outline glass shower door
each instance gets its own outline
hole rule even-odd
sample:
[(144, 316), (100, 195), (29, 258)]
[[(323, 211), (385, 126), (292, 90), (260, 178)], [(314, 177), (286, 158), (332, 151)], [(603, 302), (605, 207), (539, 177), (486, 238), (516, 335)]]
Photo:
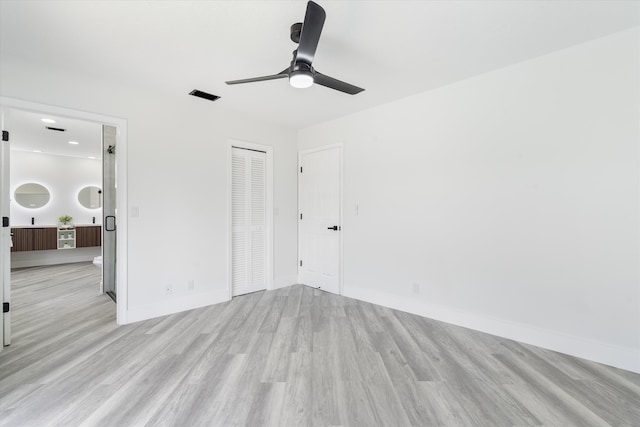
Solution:
[(116, 182), (116, 138), (117, 130), (115, 126), (103, 125), (103, 133), (102, 137), (103, 145), (103, 245), (103, 292), (107, 294), (116, 302), (116, 263), (117, 259), (116, 254)]

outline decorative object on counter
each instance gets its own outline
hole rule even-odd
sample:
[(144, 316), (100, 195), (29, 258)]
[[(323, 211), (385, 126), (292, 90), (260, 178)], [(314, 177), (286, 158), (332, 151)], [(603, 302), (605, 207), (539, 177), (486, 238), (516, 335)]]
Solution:
[(60, 224), (60, 228), (73, 228), (73, 226), (72, 222), (73, 218), (68, 215), (64, 215), (60, 217), (59, 216), (58, 220)]
[(31, 225), (34, 225), (35, 224), (35, 220), (34, 217), (31, 217)]
[(33, 183), (26, 183), (17, 187), (14, 193), (14, 200), (22, 207), (30, 209), (36, 209), (45, 206), (49, 201), (51, 196), (49, 190), (41, 184)]
[(100, 188), (96, 186), (86, 186), (79, 191), (78, 196), (78, 200), (80, 204), (84, 207), (88, 209), (98, 209), (102, 207), (101, 193), (102, 193)]

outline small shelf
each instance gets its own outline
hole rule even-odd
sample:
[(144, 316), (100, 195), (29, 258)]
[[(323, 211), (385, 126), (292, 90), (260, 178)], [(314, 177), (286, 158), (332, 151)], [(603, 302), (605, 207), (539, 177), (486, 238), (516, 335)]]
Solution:
[(57, 235), (57, 242), (58, 240), (57, 247), (59, 249), (76, 249), (76, 232), (75, 228), (58, 228)]

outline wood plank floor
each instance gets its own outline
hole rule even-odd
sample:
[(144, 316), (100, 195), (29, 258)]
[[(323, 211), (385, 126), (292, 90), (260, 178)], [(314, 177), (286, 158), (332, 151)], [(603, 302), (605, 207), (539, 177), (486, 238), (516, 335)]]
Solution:
[(640, 375), (390, 309), (314, 290), (300, 285), (238, 297), (227, 303), (120, 327), (115, 324), (115, 304), (106, 296), (97, 294), (98, 270), (90, 263), (24, 269), (13, 273), (13, 344), (0, 353), (0, 426), (471, 426), (640, 426)]

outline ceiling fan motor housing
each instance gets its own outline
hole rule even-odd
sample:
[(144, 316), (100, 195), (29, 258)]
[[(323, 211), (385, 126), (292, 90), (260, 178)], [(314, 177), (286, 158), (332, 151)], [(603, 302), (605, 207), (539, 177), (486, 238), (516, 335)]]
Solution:
[(293, 24), (290, 29), (290, 35), (291, 39), (294, 43), (298, 44), (300, 40), (300, 36), (302, 31), (302, 25), (304, 25), (300, 22)]

